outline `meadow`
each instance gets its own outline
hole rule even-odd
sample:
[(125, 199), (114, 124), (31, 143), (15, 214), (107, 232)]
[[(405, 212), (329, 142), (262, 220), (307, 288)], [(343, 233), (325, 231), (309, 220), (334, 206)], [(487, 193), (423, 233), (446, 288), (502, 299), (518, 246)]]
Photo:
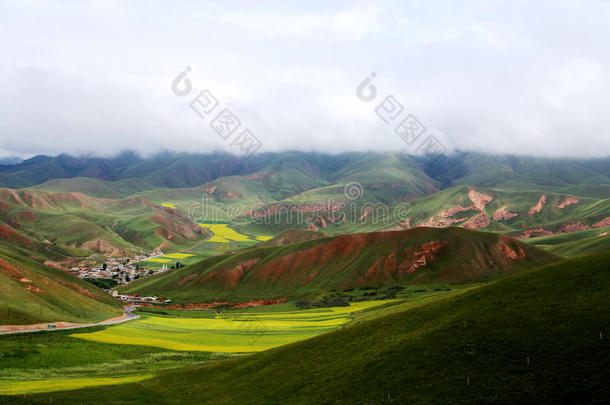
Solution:
[(91, 333), (77, 333), (70, 335), (76, 338), (103, 343), (137, 345), (149, 346), (181, 351), (195, 351), (233, 353), (243, 353), (256, 352), (306, 339), (341, 328), (345, 324), (350, 321), (352, 313), (398, 301), (394, 300), (356, 302), (347, 307), (329, 308), (280, 312), (250, 312), (219, 314), (209, 318), (181, 318), (153, 315), (145, 315), (138, 320)]
[[(109, 389), (103, 387), (53, 393), (53, 402), (78, 404), (85, 397), (90, 404), (162, 403), (166, 404), (201, 403), (225, 404), (248, 403), (397, 403), (439, 404), (443, 403), (606, 403), (609, 396), (610, 346), (607, 339), (610, 316), (607, 303), (610, 290), (610, 252), (592, 256), (564, 261), (507, 276), (454, 295), (403, 310), (399, 304), (388, 308), (386, 315), (359, 322), (361, 314), (377, 312), (384, 305), (359, 312), (345, 328), (313, 338), (262, 352), (165, 374), (136, 384), (122, 384)], [(48, 403), (51, 395), (36, 395), (33, 399)]]
[[(13, 395), (56, 391), (62, 389), (75, 389), (87, 386), (94, 386), (141, 381), (155, 375), (164, 370), (171, 370), (208, 361), (228, 358), (226, 355), (201, 352), (178, 352), (152, 347), (129, 345), (108, 344), (77, 339), (69, 336), (74, 332), (58, 330), (51, 332), (45, 332), (0, 336), (0, 395)], [(103, 326), (84, 329), (92, 332), (104, 329)]]
[(357, 316), (379, 308), (387, 309), (405, 303), (403, 299), (360, 302), (344, 307), (298, 310), (291, 304), (235, 310), (220, 314), (210, 311), (196, 311), (144, 308), (141, 319), (114, 326), (87, 328), (84, 332), (60, 331), (0, 336), (0, 395), (22, 395), (139, 382), (152, 378), (163, 372), (268, 349), (303, 340), (341, 328)]

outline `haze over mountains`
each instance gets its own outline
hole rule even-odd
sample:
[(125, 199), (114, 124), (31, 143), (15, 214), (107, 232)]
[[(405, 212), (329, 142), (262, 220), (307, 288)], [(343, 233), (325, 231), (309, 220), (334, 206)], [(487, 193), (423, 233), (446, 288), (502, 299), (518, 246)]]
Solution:
[(0, 186), (12, 188), (32, 187), (50, 180), (83, 177), (115, 182), (135, 181), (129, 185), (137, 191), (155, 187), (181, 188), (198, 186), (224, 176), (245, 175), (272, 170), (297, 172), (303, 170), (302, 175), (312, 176), (319, 182), (330, 184), (334, 181), (356, 178), (365, 183), (367, 171), (372, 180), (380, 178), (387, 181), (396, 169), (403, 176), (409, 174), (416, 179), (430, 184), (435, 190), (458, 184), (465, 184), (485, 186), (498, 186), (510, 181), (540, 186), (567, 186), (577, 184), (609, 184), (610, 158), (579, 159), (561, 158), (538, 158), (526, 156), (502, 155), (492, 155), (469, 152), (460, 152), (447, 156), (429, 158), (405, 155), (401, 153), (359, 152), (336, 154), (293, 152), (259, 154), (246, 158), (224, 153), (204, 154), (164, 153), (143, 159), (133, 152), (124, 152), (112, 158), (98, 158), (76, 157), (68, 155), (34, 157), (15, 164), (3, 164), (0, 168)]

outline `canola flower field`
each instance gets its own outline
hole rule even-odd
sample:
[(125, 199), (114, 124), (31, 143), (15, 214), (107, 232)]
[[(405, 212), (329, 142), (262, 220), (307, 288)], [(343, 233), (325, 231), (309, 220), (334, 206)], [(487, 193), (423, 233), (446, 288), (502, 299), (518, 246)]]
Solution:
[[(254, 308), (244, 311), (231, 311), (224, 314), (205, 314), (201, 317), (143, 315), (140, 319), (89, 332), (58, 334), (54, 333), (36, 335), (29, 339), (25, 336), (5, 337), (4, 347), (10, 353), (22, 354), (16, 341), (35, 339), (36, 350), (42, 351), (40, 355), (56, 357), (60, 354), (78, 353), (80, 357), (94, 357), (98, 351), (106, 352), (108, 357), (103, 363), (83, 364), (69, 357), (59, 366), (55, 375), (32, 352), (19, 364), (24, 363), (19, 368), (9, 368), (0, 373), (0, 395), (22, 395), (137, 382), (149, 379), (166, 369), (176, 367), (183, 360), (195, 365), (198, 356), (204, 361), (256, 352), (305, 339), (338, 329), (350, 321), (355, 313), (387, 304), (391, 302), (398, 304), (399, 300), (366, 301), (354, 303), (350, 306), (304, 310), (289, 310), (269, 308), (261, 309)], [(132, 364), (134, 371), (126, 373), (123, 366)], [(124, 353), (127, 358), (117, 360), (118, 353)]]
[(253, 312), (221, 314), (210, 318), (176, 318), (160, 316), (143, 316), (138, 320), (111, 327), (93, 333), (77, 333), (70, 335), (76, 338), (105, 343), (143, 345), (181, 351), (198, 351), (232, 353), (246, 353), (260, 351), (305, 339), (338, 329), (349, 321), (352, 313), (384, 304), (391, 300), (358, 302), (346, 307), (259, 313)]
[(240, 233), (229, 227), (228, 224), (199, 223), (200, 227), (210, 230), (214, 235), (207, 241), (210, 242), (222, 243), (239, 242), (266, 241), (272, 238), (272, 236), (267, 236), (259, 235), (253, 236)]

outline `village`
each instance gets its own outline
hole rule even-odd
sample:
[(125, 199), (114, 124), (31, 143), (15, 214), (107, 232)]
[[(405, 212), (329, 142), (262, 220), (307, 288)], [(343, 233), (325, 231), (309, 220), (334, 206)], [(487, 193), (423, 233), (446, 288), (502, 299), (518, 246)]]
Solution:
[(142, 255), (137, 255), (133, 257), (107, 257), (105, 263), (93, 267), (85, 266), (71, 268), (70, 272), (85, 280), (97, 285), (109, 294), (125, 303), (134, 304), (165, 304), (172, 301), (163, 297), (160, 298), (155, 296), (147, 297), (142, 297), (138, 295), (120, 294), (113, 288), (117, 285), (126, 284), (134, 280), (151, 275), (168, 271), (168, 267), (165, 263), (160, 269), (152, 269), (146, 267), (140, 263), (150, 259), (163, 256), (163, 252), (159, 250), (155, 250)]
[(74, 267), (70, 269), (71, 273), (75, 274), (84, 279), (95, 280), (103, 279), (112, 280), (117, 284), (125, 284), (133, 280), (167, 270), (167, 266), (164, 266), (160, 269), (151, 269), (139, 264), (140, 262), (164, 255), (162, 251), (154, 251), (141, 256), (129, 257), (108, 257), (104, 263), (98, 266), (92, 267)]

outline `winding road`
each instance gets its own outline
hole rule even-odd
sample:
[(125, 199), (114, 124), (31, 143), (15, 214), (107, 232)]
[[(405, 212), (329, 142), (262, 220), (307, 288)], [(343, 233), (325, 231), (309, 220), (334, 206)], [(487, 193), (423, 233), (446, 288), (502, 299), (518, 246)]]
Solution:
[[(51, 322), (32, 325), (10, 325), (10, 327), (23, 327), (32, 326), (32, 328), (15, 330), (1, 330), (8, 325), (0, 326), (0, 335), (8, 335), (22, 333), (28, 333), (46, 331), (52, 331), (74, 329), (116, 324), (140, 318), (140, 315), (133, 314), (133, 311), (138, 307), (135, 305), (130, 305), (125, 308), (123, 316), (108, 319), (97, 323), (83, 324), (71, 324), (64, 326), (60, 326), (61, 322)], [(54, 328), (48, 328), (48, 325), (58, 325)]]

